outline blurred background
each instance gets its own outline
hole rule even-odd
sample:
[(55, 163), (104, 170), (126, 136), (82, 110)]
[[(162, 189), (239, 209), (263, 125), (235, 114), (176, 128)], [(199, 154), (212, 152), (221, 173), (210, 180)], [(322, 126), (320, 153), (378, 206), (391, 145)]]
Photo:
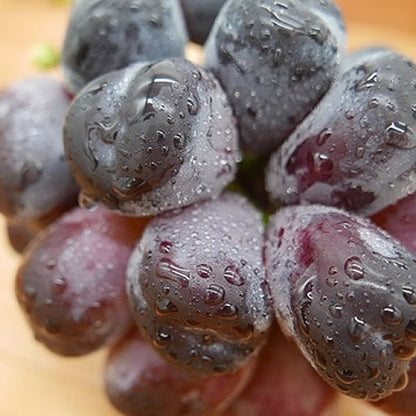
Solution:
[[(0, 218), (0, 317), (0, 415), (5, 416), (89, 416), (93, 415), (116, 416), (117, 412), (110, 407), (102, 391), (102, 374), (103, 352), (85, 358), (64, 360), (51, 354), (34, 341), (15, 302), (13, 285), (14, 276), (20, 258), (8, 248), (4, 234), (4, 223)], [(69, 14), (70, 0), (0, 0), (0, 89), (9, 83), (40, 71), (35, 63), (45, 50), (49, 57), (58, 52), (62, 43)], [(388, 45), (416, 60), (416, 2), (412, 0), (338, 0), (347, 22), (350, 49), (371, 45)], [(381, 414), (350, 399), (342, 399), (338, 416), (373, 416)], [(192, 52), (197, 58), (201, 51), (196, 47)], [(59, 69), (52, 69), (53, 74), (59, 77)]]

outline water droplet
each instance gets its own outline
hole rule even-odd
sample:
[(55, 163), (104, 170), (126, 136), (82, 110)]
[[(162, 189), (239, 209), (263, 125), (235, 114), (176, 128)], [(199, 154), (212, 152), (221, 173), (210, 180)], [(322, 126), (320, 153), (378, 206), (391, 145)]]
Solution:
[(344, 369), (340, 370), (335, 373), (337, 378), (344, 384), (345, 384), (349, 385), (355, 383), (358, 379), (357, 375), (352, 371), (347, 369)]
[(225, 294), (225, 289), (220, 286), (215, 284), (211, 284), (205, 291), (204, 302), (208, 305), (216, 305), (220, 303), (224, 300)]
[(364, 147), (360, 146), (356, 148), (355, 156), (359, 159), (361, 159), (364, 155), (365, 150)]
[(242, 325), (236, 326), (234, 328), (236, 334), (241, 341), (247, 341), (251, 339), (253, 337), (254, 333), (254, 329), (253, 325), (249, 324), (245, 326)]
[(59, 294), (65, 291), (65, 290), (67, 286), (67, 281), (61, 276), (57, 276), (53, 281), (53, 290), (54, 294)]
[(235, 286), (240, 286), (244, 285), (245, 281), (244, 277), (242, 276), (240, 271), (238, 267), (234, 265), (230, 265), (225, 268), (224, 273), (224, 277), (227, 282)]
[(387, 133), (386, 144), (396, 148), (403, 149), (411, 149), (416, 147), (416, 140), (415, 135), (411, 128), (407, 124), (400, 122), (393, 122), (386, 128), (385, 132)]
[(372, 380), (376, 379), (379, 377), (380, 373), (380, 369), (377, 363), (372, 363), (374, 364), (369, 364), (366, 366), (368, 371), (367, 378), (367, 379)]
[(199, 327), (201, 324), (201, 322), (196, 320), (190, 319), (186, 319), (185, 322), (186, 325), (190, 327)]
[(193, 96), (191, 97), (189, 97), (187, 101), (187, 108), (190, 115), (195, 115), (198, 113), (199, 109), (199, 104), (197, 99)]
[(183, 288), (189, 286), (190, 276), (190, 271), (185, 268), (180, 266), (169, 259), (164, 258), (158, 263), (156, 272), (159, 277), (170, 280), (180, 284), (179, 285)]
[(405, 329), (405, 333), (407, 338), (411, 341), (416, 342), (416, 319), (411, 319)]
[(388, 305), (387, 307), (383, 308), (381, 316), (383, 322), (387, 325), (391, 326), (395, 326), (399, 325), (403, 322), (403, 318), (402, 313), (399, 309), (392, 305)]
[(354, 342), (360, 342), (364, 340), (370, 333), (371, 327), (361, 319), (357, 317), (352, 317), (349, 323), (348, 330), (351, 337)]
[(115, 193), (123, 198), (132, 198), (137, 196), (140, 194), (147, 192), (151, 190), (151, 185), (141, 178), (127, 177), (118, 177), (112, 185), (112, 188)]
[(206, 264), (198, 264), (196, 268), (197, 273), (200, 277), (205, 279), (213, 277), (213, 269), (210, 265)]
[(281, 60), (282, 53), (282, 49), (278, 48), (277, 47), (274, 53), (273, 60), (274, 65), (277, 66), (280, 64)]
[(365, 272), (362, 264), (360, 259), (358, 257), (354, 256), (347, 259), (344, 265), (344, 269), (347, 276), (354, 280), (359, 280), (365, 277)]
[(238, 316), (238, 312), (237, 308), (233, 305), (229, 303), (225, 303), (224, 305), (217, 310), (216, 315), (222, 318), (223, 319), (232, 320), (237, 318)]
[(373, 109), (378, 107), (379, 103), (379, 102), (378, 98), (375, 97), (373, 98), (369, 101), (368, 107), (369, 105), (369, 108)]
[(356, 91), (360, 91), (371, 88), (377, 83), (378, 79), (378, 75), (376, 71), (374, 71), (365, 77), (361, 80), (355, 85), (355, 89)]
[(29, 187), (37, 182), (40, 178), (43, 172), (42, 164), (38, 161), (31, 160), (29, 161), (25, 161), (20, 171), (20, 181), (18, 189), (19, 191), (23, 191)]
[(322, 153), (315, 153), (314, 156), (314, 170), (321, 180), (325, 180), (330, 178), (332, 175), (334, 164), (332, 160), (326, 155)]
[(402, 292), (405, 299), (410, 305), (415, 305), (416, 303), (416, 289), (413, 287), (409, 285), (404, 285), (406, 286), (403, 286)]
[(168, 241), (162, 241), (159, 246), (159, 249), (160, 253), (166, 254), (170, 253), (171, 250), (174, 244)]
[(324, 370), (326, 370), (327, 366), (327, 361), (325, 357), (320, 350), (316, 349), (313, 352), (314, 357), (316, 364)]
[(178, 150), (182, 150), (185, 148), (186, 144), (187, 141), (185, 136), (183, 134), (177, 133), (179, 134), (174, 135), (173, 140), (174, 147)]
[(400, 391), (405, 389), (408, 384), (408, 374), (406, 373), (402, 373), (398, 379), (395, 384), (394, 391)]
[(175, 304), (165, 297), (164, 299), (159, 300), (156, 302), (156, 306), (155, 311), (158, 316), (165, 316), (170, 315), (177, 312), (178, 310)]
[(342, 306), (338, 305), (330, 305), (329, 308), (329, 310), (332, 316), (336, 318), (341, 318), (342, 316), (342, 310), (343, 310)]
[(401, 344), (403, 345), (396, 345), (394, 348), (394, 354), (397, 358), (407, 360), (411, 359), (415, 354), (416, 353), (415, 348), (405, 345)]
[(153, 343), (153, 345), (157, 348), (166, 348), (167, 344), (170, 342), (171, 338), (170, 334), (161, 330), (160, 329), (157, 333), (156, 338)]

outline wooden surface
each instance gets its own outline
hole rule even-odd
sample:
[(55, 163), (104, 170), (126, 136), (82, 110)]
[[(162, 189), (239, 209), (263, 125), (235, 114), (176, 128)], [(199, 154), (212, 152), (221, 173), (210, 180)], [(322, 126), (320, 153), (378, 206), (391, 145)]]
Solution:
[[(0, 219), (0, 317), (0, 416), (114, 416), (118, 415), (107, 402), (102, 390), (102, 367), (105, 351), (81, 359), (62, 359), (51, 354), (33, 340), (14, 299), (14, 276), (20, 258), (9, 249), (3, 232), (4, 224)], [(0, 89), (10, 82), (36, 72), (30, 59), (33, 49), (38, 44), (49, 43), (59, 48), (62, 42), (68, 15), (68, 6), (57, 5), (53, 0), (0, 0)], [(416, 27), (415, 20), (416, 6), (414, 0), (399, 0), (395, 2), (384, 0), (338, 0), (347, 20), (351, 49), (366, 45), (388, 45), (416, 59)], [(351, 399), (342, 398), (337, 416), (375, 416), (379, 413)], [(392, 3), (399, 8), (392, 11)]]

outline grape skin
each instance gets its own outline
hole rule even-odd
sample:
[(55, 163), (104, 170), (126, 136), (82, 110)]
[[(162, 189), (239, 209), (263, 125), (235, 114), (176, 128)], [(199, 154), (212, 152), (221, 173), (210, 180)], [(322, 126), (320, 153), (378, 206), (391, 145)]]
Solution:
[(151, 345), (145, 343), (136, 330), (111, 350), (105, 366), (105, 384), (107, 394), (114, 406), (122, 413), (131, 416), (212, 416), (221, 414), (241, 392), (247, 384), (255, 366), (256, 360), (251, 361), (243, 368), (236, 373), (210, 376), (204, 376), (181, 370), (164, 361), (154, 350)]
[(231, 0), (224, 5), (217, 18), (206, 44), (206, 66), (212, 69), (226, 91), (238, 121), (242, 149), (247, 153), (266, 154), (276, 150), (320, 100), (329, 88), (337, 72), (345, 46), (345, 27), (341, 13), (332, 1), (321, 2), (317, 0), (254, 1), (250, 0)]
[(161, 215), (151, 221), (130, 259), (127, 274), (127, 290), (136, 321), (143, 334), (161, 355), (174, 364), (189, 370), (207, 374), (235, 371), (257, 353), (265, 341), (270, 322), (269, 300), (262, 261), (263, 229), (260, 215), (241, 196), (225, 193), (220, 198)]
[(79, 190), (73, 179), (65, 157), (62, 139), (62, 128), (67, 110), (70, 104), (70, 98), (60, 83), (53, 79), (43, 76), (39, 76), (19, 81), (11, 85), (0, 93), (0, 152), (2, 159), (0, 166), (0, 211), (10, 219), (21, 221), (38, 221), (45, 217), (52, 216), (71, 207), (76, 204)]
[(64, 130), (65, 149), (73, 174), (82, 189), (82, 200), (92, 203), (98, 201), (125, 214), (139, 216), (153, 215), (198, 201), (218, 196), (234, 178), (240, 156), (236, 126), (228, 101), (222, 89), (212, 74), (188, 61), (179, 58), (146, 64), (137, 64), (120, 71), (116, 71), (94, 80), (76, 97), (68, 112)]
[(71, 92), (76, 93), (88, 83), (99, 76), (112, 71), (126, 67), (134, 62), (143, 62), (171, 57), (183, 56), (185, 47), (188, 40), (182, 11), (178, 0), (89, 0), (76, 2), (72, 10), (63, 48), (63, 68), (67, 86)]
[(346, 209), (364, 216), (370, 216), (412, 193), (416, 190), (415, 168), (416, 142), (414, 135), (416, 124), (413, 107), (416, 99), (415, 89), (408, 86), (414, 84), (416, 74), (416, 65), (407, 58), (389, 49), (378, 48), (362, 50), (352, 55), (344, 62), (340, 75), (326, 96), (294, 133), (271, 158), (267, 175), (266, 186), (272, 201), (280, 200), (287, 204), (317, 203)]
[(135, 243), (139, 238), (146, 223), (146, 220), (127, 219), (101, 208), (91, 211), (78, 208), (64, 215), (35, 238), (26, 252), (16, 277), (16, 294), (20, 305), (33, 331), (35, 338), (55, 353), (66, 356), (77, 356), (89, 353), (103, 346), (117, 341), (132, 326), (132, 319), (127, 303), (125, 291), (125, 274), (128, 258)]
[(375, 401), (405, 387), (407, 380), (407, 370), (410, 359), (415, 355), (416, 301), (416, 259), (389, 235), (365, 220), (334, 208), (318, 206), (284, 208), (272, 218), (268, 229), (265, 252), (267, 277), (274, 301), (275, 312), (286, 333), (294, 339), (315, 368), (332, 386), (353, 397)]
[(273, 325), (272, 329), (266, 345), (260, 354), (255, 372), (248, 385), (224, 416), (268, 416), (272, 415), (287, 416), (322, 416), (335, 406), (337, 396), (335, 391), (317, 374), (304, 358), (297, 347), (284, 337), (277, 325)]

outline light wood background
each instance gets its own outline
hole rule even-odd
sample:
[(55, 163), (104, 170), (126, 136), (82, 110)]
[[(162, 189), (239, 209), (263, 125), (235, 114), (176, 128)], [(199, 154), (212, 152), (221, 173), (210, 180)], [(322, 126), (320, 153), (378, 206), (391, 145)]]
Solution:
[[(102, 367), (105, 351), (80, 359), (63, 359), (52, 355), (34, 341), (16, 304), (14, 293), (14, 276), (20, 257), (9, 249), (3, 232), (4, 222), (0, 219), (0, 321), (0, 416), (117, 416), (117, 412), (109, 406), (102, 390)], [(49, 43), (59, 48), (62, 42), (68, 15), (69, 6), (57, 5), (58, 1), (48, 0), (0, 0), (0, 88), (13, 81), (34, 73), (31, 56), (34, 47), (39, 44)], [(337, 1), (345, 13), (349, 32), (350, 48), (354, 49), (366, 45), (388, 45), (416, 59), (416, 2), (412, 0), (341, 0)], [(351, 399), (342, 398), (337, 416), (374, 416), (382, 414)]]

